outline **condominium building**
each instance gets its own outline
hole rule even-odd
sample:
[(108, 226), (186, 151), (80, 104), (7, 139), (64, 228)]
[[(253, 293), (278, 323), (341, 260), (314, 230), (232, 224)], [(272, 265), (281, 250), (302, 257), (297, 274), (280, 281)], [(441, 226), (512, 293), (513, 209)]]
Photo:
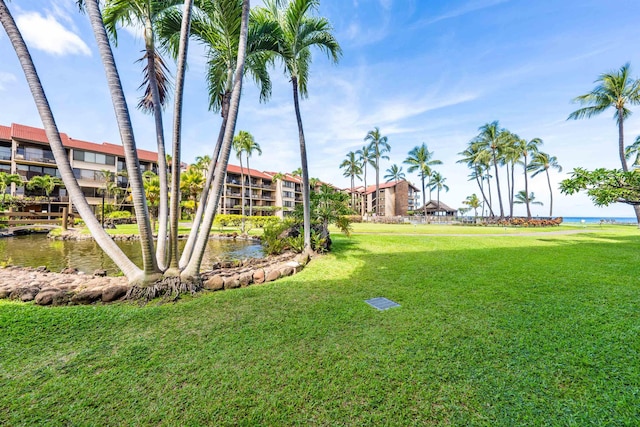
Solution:
[[(105, 187), (106, 178), (113, 179), (117, 186), (124, 189), (128, 185), (125, 170), (124, 152), (122, 146), (106, 143), (99, 144), (71, 138), (65, 133), (60, 133), (61, 140), (66, 150), (71, 166), (81, 188), (90, 205), (96, 206), (102, 203), (102, 191)], [(43, 129), (16, 124), (9, 126), (0, 126), (0, 171), (19, 175), (24, 184), (35, 176), (41, 175), (60, 176), (49, 142)], [(157, 153), (145, 150), (138, 150), (141, 170), (157, 171)], [(57, 211), (70, 203), (66, 190), (62, 187), (56, 187), (50, 195), (52, 202), (52, 211)], [(42, 191), (36, 189), (31, 190), (25, 185), (12, 184), (6, 191), (13, 196), (40, 196)]]
[(379, 184), (380, 204), (380, 211), (376, 212), (377, 205), (376, 198), (376, 185), (371, 185), (366, 188), (360, 187), (354, 189), (359, 198), (362, 211), (362, 215), (391, 216), (407, 216), (409, 212), (414, 211), (417, 205), (419, 196), (419, 189), (412, 184), (405, 180)]

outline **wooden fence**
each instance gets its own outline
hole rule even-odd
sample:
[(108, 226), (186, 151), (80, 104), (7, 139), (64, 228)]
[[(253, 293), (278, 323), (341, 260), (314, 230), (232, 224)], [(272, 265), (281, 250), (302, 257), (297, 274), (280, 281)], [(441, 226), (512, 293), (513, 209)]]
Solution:
[(61, 226), (65, 231), (69, 226), (73, 226), (75, 218), (73, 213), (68, 213), (68, 208), (63, 208), (63, 212), (55, 213), (21, 212), (0, 212), (0, 225), (11, 227), (13, 226), (40, 225), (56, 225)]

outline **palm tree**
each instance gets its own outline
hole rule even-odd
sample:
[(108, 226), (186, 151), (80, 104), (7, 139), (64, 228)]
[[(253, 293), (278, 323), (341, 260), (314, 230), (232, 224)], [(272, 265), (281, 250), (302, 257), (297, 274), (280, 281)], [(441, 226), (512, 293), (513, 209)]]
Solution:
[(482, 204), (480, 200), (476, 194), (474, 193), (466, 198), (462, 203), (468, 205), (469, 207), (474, 209), (474, 216), (477, 217), (478, 215), (477, 210), (481, 205)]
[(244, 232), (245, 226), (245, 193), (244, 188), (245, 181), (244, 176), (244, 172), (242, 160), (242, 155), (246, 144), (245, 141), (246, 140), (253, 137), (248, 132), (244, 131), (240, 131), (233, 139), (233, 148), (240, 163), (241, 173), (241, 208), (242, 224), (241, 231)]
[(385, 178), (387, 183), (393, 181), (397, 182), (398, 181), (405, 179), (405, 174), (402, 169), (402, 167), (398, 167), (395, 163), (386, 171), (387, 174), (383, 177)]
[[(523, 165), (524, 179), (525, 188), (524, 190), (524, 194), (529, 194), (528, 187), (528, 181), (529, 165), (528, 161), (530, 156), (534, 156), (538, 153), (539, 149), (538, 147), (544, 143), (540, 138), (535, 138), (528, 141), (524, 139), (519, 138), (516, 142), (516, 149), (522, 159), (523, 160), (519, 162)], [(527, 201), (526, 205), (527, 217), (531, 219), (531, 213), (529, 204)]]
[(364, 171), (364, 180), (363, 184), (364, 186), (364, 190), (361, 215), (364, 215), (366, 211), (366, 204), (367, 194), (366, 196), (367, 188), (367, 165), (375, 166), (375, 159), (374, 155), (372, 151), (369, 147), (369, 145), (364, 145), (362, 148), (356, 151), (356, 155), (359, 155), (358, 160), (363, 167)]
[(50, 193), (54, 190), (56, 186), (60, 186), (63, 185), (62, 180), (56, 177), (49, 175), (38, 175), (32, 177), (26, 185), (28, 189), (42, 189), (42, 195), (46, 196), (48, 205), (47, 212), (51, 214), (51, 210)]
[(379, 214), (379, 164), (380, 158), (388, 160), (390, 158), (383, 153), (390, 152), (390, 146), (388, 143), (388, 139), (386, 136), (382, 136), (378, 127), (375, 127), (373, 130), (369, 131), (364, 140), (369, 142), (369, 147), (375, 158), (376, 182), (376, 206), (375, 210), (376, 214)]
[[(179, 263), (184, 268), (192, 252), (194, 244), (199, 232), (209, 194), (216, 170), (216, 162), (219, 157), (228, 120), (231, 96), (234, 83), (234, 72), (237, 65), (243, 4), (243, 0), (229, 0), (209, 1), (197, 0), (191, 27), (191, 35), (205, 46), (208, 63), (207, 80), (209, 95), (209, 110), (221, 113), (222, 119), (215, 147), (206, 174), (206, 180), (198, 208), (193, 219), (193, 224)], [(267, 70), (267, 66), (271, 58), (270, 51), (274, 50), (273, 40), (265, 35), (272, 33), (276, 25), (261, 21), (252, 15), (249, 24), (247, 47), (246, 69), (253, 77), (260, 87), (260, 100), (265, 101), (271, 95), (271, 83)], [(180, 10), (171, 9), (169, 13), (163, 15), (159, 31), (163, 46), (174, 56), (179, 49), (177, 35), (184, 20)]]
[(440, 209), (440, 191), (443, 189), (448, 192), (450, 187), (443, 183), (447, 180), (438, 172), (433, 172), (430, 184), (432, 189), (437, 189), (437, 205), (439, 211)]
[(0, 193), (2, 193), (2, 205), (4, 206), (5, 199), (6, 193), (7, 188), (14, 184), (17, 186), (22, 186), (22, 181), (20, 176), (16, 174), (8, 174), (10, 173), (0, 171)]
[(299, 103), (299, 97), (304, 98), (308, 96), (307, 87), (312, 56), (311, 48), (316, 47), (325, 52), (330, 60), (337, 63), (342, 52), (338, 43), (332, 33), (332, 29), (327, 19), (309, 15), (319, 4), (318, 0), (291, 0), (285, 3), (282, 8), (277, 7), (283, 0), (265, 0), (265, 9), (260, 9), (258, 13), (270, 21), (278, 24), (278, 30), (273, 32), (277, 43), (276, 55), (283, 62), (286, 74), (290, 77), (293, 90), (293, 98), (299, 134), (303, 187), (303, 207), (304, 241), (305, 249), (310, 250), (311, 246), (309, 178), (307, 159), (306, 145)]
[(422, 184), (423, 206), (425, 219), (426, 217), (426, 208), (427, 202), (426, 198), (425, 179), (431, 176), (432, 173), (431, 166), (443, 164), (440, 160), (432, 160), (433, 155), (434, 153), (429, 151), (426, 144), (423, 141), (422, 145), (414, 147), (408, 154), (408, 156), (404, 163), (410, 165), (407, 170), (410, 173), (417, 171), (421, 179)]
[(253, 198), (252, 191), (251, 172), (250, 167), (250, 158), (253, 153), (257, 151), (258, 155), (262, 155), (262, 151), (260, 145), (255, 140), (251, 134), (249, 134), (250, 138), (245, 138), (243, 142), (245, 155), (246, 156), (247, 168), (249, 172), (249, 177), (248, 181), (249, 185), (249, 217), (253, 216), (252, 210), (253, 206), (252, 202)]
[(562, 168), (559, 164), (556, 157), (542, 152), (535, 153), (529, 166), (529, 170), (533, 171), (532, 178), (541, 173), (545, 172), (547, 179), (549, 189), (550, 193), (550, 210), (549, 216), (552, 217), (553, 199), (553, 193), (549, 173), (549, 169), (555, 169), (559, 172), (561, 172)]
[(345, 160), (341, 163), (339, 167), (344, 170), (343, 175), (345, 177), (349, 177), (351, 182), (351, 209), (355, 211), (355, 193), (354, 189), (355, 185), (355, 177), (361, 180), (362, 168), (360, 163), (356, 157), (356, 153), (350, 151), (347, 155)]
[(505, 134), (501, 134), (503, 130), (499, 126), (498, 120), (493, 122), (488, 123), (480, 127), (478, 136), (474, 139), (474, 143), (476, 143), (483, 149), (490, 152), (495, 171), (495, 175), (500, 211), (500, 217), (504, 218), (504, 210), (499, 180), (498, 167), (500, 151), (503, 147), (505, 140)]
[(484, 191), (485, 171), (488, 173), (490, 166), (490, 162), (491, 156), (489, 152), (483, 149), (481, 145), (472, 140), (464, 151), (458, 154), (464, 157), (456, 163), (466, 163), (468, 167), (472, 169), (469, 180), (475, 180), (479, 188), (485, 204), (488, 207), (490, 216), (494, 216), (491, 204), (490, 185), (488, 189), (490, 194), (488, 198)]
[(603, 74), (594, 82), (599, 84), (589, 93), (576, 97), (573, 101), (586, 106), (571, 113), (567, 119), (575, 119), (590, 118), (603, 112), (612, 107), (615, 109), (614, 116), (618, 125), (618, 141), (619, 155), (623, 171), (628, 171), (625, 155), (623, 122), (632, 114), (628, 107), (630, 105), (638, 105), (640, 102), (640, 81), (630, 77), (630, 65), (627, 63), (618, 70)]
[[(163, 269), (165, 264), (166, 238), (168, 225), (169, 203), (168, 193), (169, 185), (166, 160), (166, 154), (162, 110), (168, 101), (169, 84), (168, 69), (156, 47), (157, 38), (156, 33), (158, 22), (163, 14), (167, 13), (168, 9), (181, 2), (177, 0), (106, 0), (103, 16), (104, 26), (117, 45), (117, 27), (123, 25), (142, 24), (144, 28), (143, 36), (145, 47), (143, 57), (138, 61), (146, 63), (143, 69), (143, 82), (141, 86), (145, 88), (145, 92), (138, 105), (141, 110), (153, 114), (155, 122), (156, 138), (158, 154), (158, 167), (161, 190), (158, 217), (159, 221), (158, 242), (156, 253), (157, 262)], [(179, 180), (179, 174), (175, 173), (172, 186)], [(177, 201), (177, 191), (172, 199), (172, 204)], [(170, 252), (172, 246), (170, 241), (169, 248)]]
[(181, 185), (181, 193), (185, 195), (188, 200), (192, 201), (194, 208), (197, 208), (197, 200), (203, 189), (205, 180), (201, 170), (195, 165), (191, 165), (186, 171), (181, 174), (180, 187)]
[(516, 194), (514, 203), (518, 204), (535, 205), (543, 205), (543, 203), (535, 200), (535, 196), (533, 192), (532, 192), (527, 195), (527, 194), (523, 189)]

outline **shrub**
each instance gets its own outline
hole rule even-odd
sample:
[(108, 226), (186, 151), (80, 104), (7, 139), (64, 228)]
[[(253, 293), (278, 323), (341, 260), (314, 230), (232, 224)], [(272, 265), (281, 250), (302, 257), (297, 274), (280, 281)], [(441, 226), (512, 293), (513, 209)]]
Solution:
[(274, 255), (281, 254), (287, 247), (288, 243), (288, 239), (281, 238), (281, 236), (290, 226), (289, 221), (276, 222), (278, 223), (268, 224), (264, 229), (262, 239), (262, 243), (265, 253), (269, 255)]
[(128, 219), (132, 217), (132, 216), (131, 212), (127, 211), (115, 211), (106, 215), (106, 218), (115, 219)]

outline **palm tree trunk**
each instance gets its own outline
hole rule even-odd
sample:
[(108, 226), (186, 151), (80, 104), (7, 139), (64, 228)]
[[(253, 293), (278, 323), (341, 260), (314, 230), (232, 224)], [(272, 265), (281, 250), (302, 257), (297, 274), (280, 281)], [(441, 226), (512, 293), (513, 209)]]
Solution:
[(250, 168), (249, 155), (248, 151), (246, 156), (248, 173), (249, 195), (249, 218), (251, 218), (252, 214), (252, 190), (251, 175)]
[(176, 83), (174, 101), (174, 121), (172, 155), (172, 164), (173, 178), (171, 184), (170, 226), (169, 266), (171, 270), (171, 274), (177, 275), (179, 266), (178, 236), (179, 216), (180, 188), (181, 141), (182, 112), (184, 85), (191, 16), (193, 0), (185, 0), (183, 10), (178, 57), (178, 61), (176, 73)]
[(514, 204), (515, 182), (515, 163), (511, 163), (511, 185), (509, 199), (510, 217), (513, 217)]
[[(219, 134), (213, 153), (212, 159), (208, 169), (206, 181), (200, 198), (200, 202), (193, 220), (191, 229), (180, 259), (179, 264), (180, 268), (184, 268), (192, 255), (194, 244), (198, 235), (204, 212), (209, 196), (211, 186), (214, 178), (216, 167), (220, 153), (226, 126), (227, 120), (227, 114), (228, 108), (223, 108), (222, 122), (220, 127)], [(226, 187), (226, 172), (225, 174), (223, 188), (223, 192)], [(228, 103), (229, 98), (227, 96), (223, 103)], [(223, 214), (226, 210), (223, 205)]]
[(426, 197), (425, 180), (424, 173), (422, 173), (421, 176), (422, 187), (423, 203), (423, 210), (425, 221), (426, 223), (427, 211), (426, 205), (427, 205), (426, 201)]
[(159, 202), (158, 211), (158, 234), (156, 252), (156, 261), (159, 267), (162, 271), (166, 268), (168, 256), (166, 244), (167, 234), (168, 208), (168, 178), (166, 160), (165, 142), (161, 102), (159, 92), (156, 76), (156, 72), (155, 49), (153, 37), (153, 30), (151, 21), (148, 17), (145, 24), (145, 42), (149, 80), (149, 84), (151, 91), (156, 134), (156, 138), (158, 153), (158, 175), (160, 182)]
[(618, 122), (619, 142), (618, 140), (619, 146), (619, 154), (623, 171), (626, 172), (628, 171), (628, 167), (625, 155), (624, 142), (624, 129), (623, 125), (622, 112), (623, 114), (622, 108), (618, 108)]
[(552, 187), (548, 170), (548, 167), (545, 171), (548, 183), (548, 185), (550, 193), (550, 210), (549, 217), (552, 218), (553, 200), (553, 196)]
[(364, 166), (364, 188), (362, 206), (362, 213), (363, 217), (366, 214), (367, 210), (367, 204), (368, 200), (367, 191), (367, 162), (365, 159)]
[(245, 179), (244, 181), (243, 165), (241, 156), (240, 154), (239, 161), (240, 159), (241, 175), (241, 228), (241, 232), (244, 232), (245, 228), (245, 196), (244, 185)]
[(98, 46), (102, 60), (111, 94), (123, 146), (127, 170), (140, 237), (143, 262), (143, 270), (148, 282), (152, 281), (159, 272), (156, 261), (151, 223), (143, 185), (141, 171), (128, 108), (111, 48), (105, 29), (97, 0), (85, 0), (85, 5)]
[(375, 212), (377, 216), (380, 216), (380, 211), (379, 206), (380, 208), (379, 193), (379, 155), (377, 155), (376, 158), (376, 163), (375, 167), (376, 171), (376, 205)]
[(304, 243), (305, 251), (311, 251), (310, 214), (310, 198), (309, 177), (307, 159), (306, 146), (302, 122), (299, 104), (298, 87), (298, 81), (296, 76), (292, 77), (294, 105), (298, 127), (299, 135), (299, 141), (301, 160), (303, 184), (303, 215)]
[(216, 167), (216, 172), (213, 184), (213, 193), (209, 199), (201, 227), (194, 248), (194, 252), (181, 274), (181, 280), (192, 280), (199, 277), (199, 272), (211, 229), (222, 190), (233, 139), (239, 107), (247, 43), (248, 21), (250, 6), (250, 0), (243, 0), (242, 18), (236, 69), (234, 74), (233, 87), (229, 108), (228, 122), (225, 130), (219, 163)]
[(500, 212), (500, 218), (504, 218), (504, 211), (499, 181), (499, 176), (498, 171), (496, 153), (494, 149), (493, 151), (493, 155), (494, 165), (496, 176), (496, 181), (497, 193), (499, 202)]
[[(489, 207), (490, 212), (491, 211), (491, 215), (493, 215), (492, 211), (490, 210), (490, 205), (485, 194), (482, 182), (478, 176), (477, 172), (475, 175), (475, 177), (476, 181), (479, 187), (481, 194), (483, 198), (484, 204)], [(484, 212), (484, 208), (483, 206), (483, 210)]]
[(144, 279), (144, 274), (122, 251), (100, 225), (85, 198), (75, 178), (64, 148), (50, 107), (28, 49), (4, 1), (0, 0), (0, 21), (6, 32), (18, 57), (40, 116), (58, 168), (70, 198), (96, 241), (103, 250), (114, 262), (126, 276), (130, 282), (135, 283)]
[(491, 180), (489, 172), (490, 166), (488, 166), (487, 173), (487, 180), (489, 204), (490, 215), (491, 217), (495, 217), (495, 213), (493, 212), (492, 205), (492, 199), (491, 184)]
[(525, 154), (524, 159), (524, 172), (525, 192), (526, 196), (525, 200), (527, 212), (527, 218), (530, 219), (531, 217), (530, 205), (528, 188), (528, 184), (527, 163), (527, 157)]

